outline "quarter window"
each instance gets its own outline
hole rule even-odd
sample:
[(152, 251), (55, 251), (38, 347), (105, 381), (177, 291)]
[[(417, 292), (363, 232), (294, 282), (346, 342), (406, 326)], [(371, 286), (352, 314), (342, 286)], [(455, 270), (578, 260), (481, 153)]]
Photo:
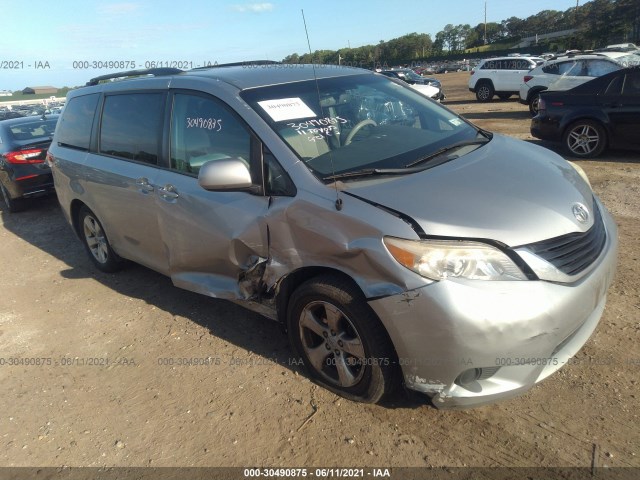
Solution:
[(58, 125), (58, 144), (67, 147), (85, 150), (89, 150), (91, 132), (95, 110), (99, 99), (99, 94), (91, 94), (72, 98), (67, 104)]
[(243, 160), (249, 168), (250, 158), (250, 135), (238, 118), (219, 102), (211, 98), (194, 95), (177, 93), (174, 97), (173, 106), (171, 136), (171, 169), (196, 176), (200, 168), (205, 162), (233, 158), (237, 158)]
[(163, 119), (163, 111), (165, 95), (161, 93), (135, 93), (133, 94), (122, 94), (107, 96), (104, 104), (100, 140), (100, 153), (156, 165), (158, 160)]

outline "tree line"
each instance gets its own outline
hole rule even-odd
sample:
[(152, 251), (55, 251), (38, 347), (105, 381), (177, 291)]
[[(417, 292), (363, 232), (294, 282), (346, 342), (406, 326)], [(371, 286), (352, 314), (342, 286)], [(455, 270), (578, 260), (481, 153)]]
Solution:
[(337, 50), (318, 50), (312, 53), (292, 54), (283, 59), (284, 63), (314, 63), (342, 64), (358, 66), (373, 66), (382, 62), (391, 64), (404, 63), (455, 54), (461, 54), (467, 49), (479, 47), (503, 45), (507, 48), (514, 45), (521, 39), (558, 31), (577, 29), (571, 36), (546, 42), (545, 46), (560, 49), (595, 49), (612, 43), (631, 42), (640, 42), (640, 0), (591, 0), (583, 5), (562, 11), (545, 10), (524, 19), (513, 17), (497, 22), (481, 23), (473, 27), (468, 24), (454, 25), (448, 24), (432, 38), (427, 33), (412, 33), (386, 41), (381, 40), (377, 45), (367, 45), (355, 48), (345, 48)]

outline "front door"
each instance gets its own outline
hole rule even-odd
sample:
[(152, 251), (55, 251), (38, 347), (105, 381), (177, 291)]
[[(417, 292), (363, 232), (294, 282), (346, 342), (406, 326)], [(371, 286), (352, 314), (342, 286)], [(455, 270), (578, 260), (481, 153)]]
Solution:
[(197, 178), (200, 167), (206, 162), (238, 157), (250, 166), (251, 158), (251, 135), (242, 121), (223, 103), (212, 97), (194, 93), (177, 93), (173, 93), (170, 142), (170, 169), (161, 171), (155, 180), (158, 186), (156, 198), (159, 226), (167, 255), (171, 278), (176, 286), (220, 298), (234, 299), (252, 296), (240, 287), (244, 277), (251, 274), (268, 256), (267, 228), (264, 218), (268, 208), (268, 197), (247, 192), (209, 192), (200, 187)]

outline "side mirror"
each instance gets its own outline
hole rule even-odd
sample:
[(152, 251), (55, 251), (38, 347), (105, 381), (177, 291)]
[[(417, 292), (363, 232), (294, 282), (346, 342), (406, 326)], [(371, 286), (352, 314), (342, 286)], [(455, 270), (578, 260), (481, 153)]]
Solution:
[(253, 186), (250, 172), (245, 162), (237, 158), (228, 158), (230, 159), (215, 160), (204, 163), (199, 170), (198, 179), (199, 185), (206, 190), (213, 191), (247, 190)]

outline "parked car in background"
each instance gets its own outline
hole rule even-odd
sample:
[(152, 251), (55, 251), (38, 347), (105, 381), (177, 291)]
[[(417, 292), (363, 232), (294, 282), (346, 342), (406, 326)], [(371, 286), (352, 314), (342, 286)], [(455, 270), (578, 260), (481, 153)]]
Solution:
[(562, 142), (569, 154), (580, 158), (595, 157), (602, 153), (607, 147), (636, 148), (640, 147), (640, 66), (615, 71), (592, 80), (570, 90), (562, 92), (547, 91), (541, 93), (538, 114), (532, 119), (531, 133), (534, 137), (546, 140)]
[(8, 119), (19, 118), (25, 116), (17, 111), (11, 110), (1, 110), (0, 113), (0, 120), (4, 120)]
[(379, 73), (386, 76), (392, 78), (408, 83), (410, 87), (431, 98), (441, 103), (446, 97), (439, 81), (432, 79), (424, 78), (425, 81), (421, 82), (417, 82), (412, 78), (399, 70), (384, 70), (377, 73)]
[(386, 70), (380, 73), (391, 72), (395, 76), (401, 79), (410, 84), (432, 85), (441, 88), (441, 82), (435, 78), (422, 76), (417, 74), (412, 70), (408, 68), (401, 69), (396, 69)]
[[(461, 409), (520, 395), (570, 361), (590, 336), (600, 320), (616, 265), (617, 238), (615, 222), (592, 190), (583, 172), (545, 148), (486, 131), (416, 92), (405, 83), (361, 69), (299, 65), (294, 69), (221, 66), (184, 72), (165, 69), (116, 73), (90, 80), (88, 86), (71, 91), (48, 154), (62, 211), (97, 269), (115, 272), (126, 258), (170, 276), (176, 286), (238, 303), (284, 323), (296, 358), (301, 360), (316, 383), (351, 400), (375, 403), (401, 386), (430, 396), (437, 407)], [(110, 81), (131, 74), (140, 78)]]
[(38, 117), (24, 117), (0, 121), (0, 189), (4, 203), (9, 212), (17, 212), (24, 207), (26, 198), (45, 195), (54, 191), (53, 181), (50, 168), (45, 162), (46, 154), (55, 130), (59, 115)]
[(501, 57), (485, 59), (477, 66), (471, 70), (468, 85), (469, 90), (475, 94), (478, 101), (483, 102), (489, 102), (496, 95), (503, 100), (507, 99), (513, 95), (518, 93), (524, 75), (538, 65), (544, 63), (543, 59), (538, 57), (518, 56), (510, 56), (506, 57)]
[(600, 76), (627, 66), (634, 62), (640, 65), (640, 56), (622, 52), (609, 52), (605, 54), (569, 55), (559, 56), (540, 65), (524, 75), (519, 94), (520, 102), (527, 105), (532, 115), (537, 115), (539, 95), (542, 91), (548, 90), (561, 91), (567, 90)]

